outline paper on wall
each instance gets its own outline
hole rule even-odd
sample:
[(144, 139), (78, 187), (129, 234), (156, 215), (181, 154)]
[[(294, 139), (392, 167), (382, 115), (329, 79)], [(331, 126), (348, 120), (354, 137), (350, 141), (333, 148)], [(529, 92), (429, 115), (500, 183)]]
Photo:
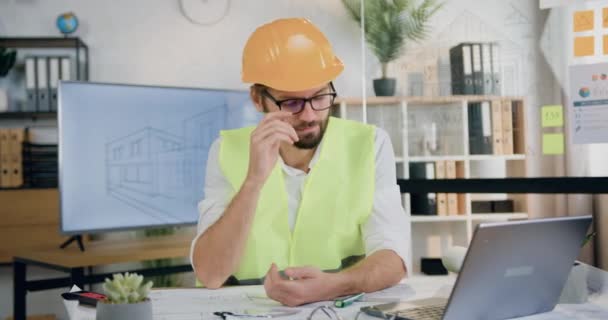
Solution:
[(569, 94), (570, 112), (570, 125), (572, 137), (575, 144), (595, 143), (603, 143), (608, 142), (608, 63), (595, 63), (597, 64), (576, 65), (570, 66), (569, 70), (570, 84)]

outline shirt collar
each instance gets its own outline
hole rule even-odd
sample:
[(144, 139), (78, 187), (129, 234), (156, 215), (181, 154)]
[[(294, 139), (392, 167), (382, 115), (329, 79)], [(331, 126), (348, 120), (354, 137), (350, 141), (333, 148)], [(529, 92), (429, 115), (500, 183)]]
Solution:
[[(285, 173), (291, 176), (296, 176), (307, 175), (308, 173), (296, 168), (294, 168), (290, 166), (285, 163), (280, 155), (279, 156), (279, 160), (283, 170)], [(308, 166), (309, 170), (313, 168), (317, 161), (318, 161), (323, 142), (324, 139), (322, 139), (315, 151)]]

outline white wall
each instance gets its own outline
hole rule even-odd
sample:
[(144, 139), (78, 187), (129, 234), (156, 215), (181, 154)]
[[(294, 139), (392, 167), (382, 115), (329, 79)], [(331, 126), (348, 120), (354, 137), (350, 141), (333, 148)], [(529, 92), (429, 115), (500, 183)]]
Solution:
[(56, 36), (61, 35), (54, 25), (56, 16), (61, 12), (74, 11), (82, 24), (76, 34), (88, 44), (91, 52), (91, 81), (219, 88), (245, 88), (240, 79), (240, 66), (242, 49), (249, 35), (258, 25), (280, 17), (299, 16), (308, 17), (323, 30), (333, 44), (336, 51), (346, 65), (346, 70), (338, 82), (340, 89), (348, 95), (357, 94), (360, 89), (358, 42), (356, 24), (349, 19), (339, 1), (282, 1), (278, 0), (252, 1), (232, 1), (228, 14), (214, 26), (201, 26), (190, 23), (181, 13), (178, 0), (134, 0), (122, 1), (114, 0), (100, 1), (86, 0), (78, 1), (72, 0), (38, 1), (3, 0), (0, 4), (0, 35), (21, 36)]
[[(76, 34), (89, 44), (91, 81), (217, 88), (246, 88), (240, 81), (241, 52), (247, 38), (256, 26), (276, 18), (294, 16), (308, 17), (326, 33), (338, 55), (346, 65), (345, 71), (336, 83), (342, 96), (361, 96), (361, 68), (360, 35), (357, 25), (348, 17), (339, 0), (261, 0), (255, 1), (233, 0), (227, 16), (216, 25), (205, 27), (192, 24), (180, 13), (178, 0), (108, 0), (104, 1), (82, 0), (0, 0), (0, 36), (60, 36), (54, 25), (56, 16), (67, 11), (74, 11), (82, 24)], [(542, 61), (538, 48), (543, 15), (538, 9), (537, 1), (523, 0), (450, 0), (434, 19), (434, 30), (422, 47), (438, 45), (447, 48), (458, 41), (499, 40), (509, 48), (508, 55), (515, 56), (519, 80), (515, 84), (516, 94), (528, 96), (528, 127), (530, 134), (529, 151), (532, 156), (530, 173), (539, 176), (543, 169), (539, 149), (538, 109), (540, 104), (553, 102), (552, 76)], [(65, 317), (57, 301), (60, 290), (30, 294), (28, 312), (42, 313), (45, 309)], [(12, 313), (12, 288), (10, 268), (4, 267), (0, 269), (0, 319)], [(367, 52), (367, 94), (372, 94), (371, 79), (379, 75), (378, 62)], [(404, 58), (410, 67), (420, 64), (413, 44), (412, 54)], [(393, 65), (392, 71), (398, 78), (402, 65)], [(44, 303), (40, 297), (49, 298)]]

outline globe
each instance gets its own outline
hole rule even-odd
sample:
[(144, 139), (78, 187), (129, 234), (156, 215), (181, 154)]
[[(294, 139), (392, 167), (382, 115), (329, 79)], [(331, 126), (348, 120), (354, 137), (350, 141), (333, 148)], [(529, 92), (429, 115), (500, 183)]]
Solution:
[(579, 95), (584, 98), (589, 97), (590, 93), (590, 89), (586, 87), (581, 87), (579, 91)]
[(78, 20), (75, 14), (71, 12), (61, 14), (57, 17), (56, 24), (58, 29), (65, 35), (75, 32), (79, 25)]

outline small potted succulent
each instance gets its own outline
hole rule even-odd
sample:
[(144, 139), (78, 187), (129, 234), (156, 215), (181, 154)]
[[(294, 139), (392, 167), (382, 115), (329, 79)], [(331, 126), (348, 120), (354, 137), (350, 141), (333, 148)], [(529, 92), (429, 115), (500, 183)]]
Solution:
[(103, 287), (107, 299), (97, 303), (96, 320), (145, 320), (152, 319), (152, 307), (151, 302), (147, 297), (153, 284), (151, 281), (143, 283), (143, 276), (133, 273), (128, 273), (122, 274), (113, 274), (113, 279), (106, 278)]

